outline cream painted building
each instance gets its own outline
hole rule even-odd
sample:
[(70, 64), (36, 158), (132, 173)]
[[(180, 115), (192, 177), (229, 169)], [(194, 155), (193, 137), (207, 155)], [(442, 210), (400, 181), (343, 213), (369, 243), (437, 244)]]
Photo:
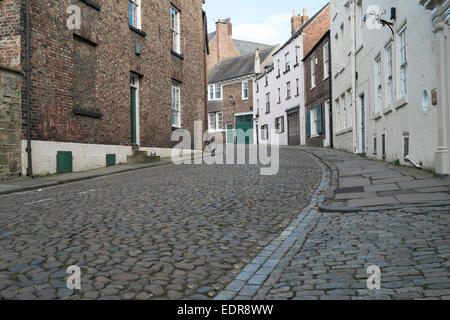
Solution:
[[(334, 49), (332, 53), (333, 87), (333, 97), (334, 105), (333, 114), (335, 147), (366, 155), (373, 158), (431, 169), (439, 173), (448, 173), (448, 134), (448, 96), (435, 70), (446, 69), (448, 80), (448, 64), (443, 66), (439, 59), (439, 38), (432, 20), (432, 12), (428, 11), (418, 1), (402, 0), (375, 0), (370, 2), (362, 0), (331, 0), (331, 37)], [(445, 45), (448, 51), (448, 41)]]

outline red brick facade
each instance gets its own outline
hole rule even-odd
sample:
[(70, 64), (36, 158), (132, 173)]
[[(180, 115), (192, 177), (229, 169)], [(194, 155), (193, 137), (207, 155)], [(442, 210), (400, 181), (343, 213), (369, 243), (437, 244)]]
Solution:
[(216, 24), (216, 34), (209, 43), (210, 53), (207, 57), (207, 71), (209, 72), (219, 62), (225, 59), (237, 56), (240, 54), (232, 42), (232, 24), (229, 18), (226, 20), (219, 20)]
[(330, 13), (329, 4), (305, 27), (306, 28), (302, 31), (303, 37), (304, 57), (308, 54), (316, 44), (329, 29), (330, 27)]
[[(129, 1), (103, 0), (63, 0), (58, 1), (42, 0), (31, 2), (31, 94), (32, 140), (123, 145), (131, 145), (130, 86), (130, 72), (140, 74), (139, 106), (140, 146), (172, 147), (171, 107), (172, 103), (171, 86), (173, 79), (181, 84), (181, 125), (193, 134), (194, 120), (205, 121), (205, 95), (206, 85), (205, 54), (206, 44), (202, 6), (202, 0), (189, 1), (181, 0), (141, 1), (142, 32), (138, 32), (129, 27)], [(182, 56), (172, 54), (171, 5), (176, 6), (180, 11), (181, 46)], [(70, 15), (66, 11), (71, 4), (81, 8), (81, 30), (69, 30), (65, 25)], [(25, 1), (7, 0), (0, 3), (0, 8), (19, 2), (24, 6)], [(8, 33), (24, 35), (24, 30), (13, 27)], [(26, 123), (23, 123), (23, 138), (26, 138)], [(135, 54), (136, 47), (140, 47), (140, 55)], [(22, 24), (24, 24), (24, 10), (22, 6)], [(79, 108), (85, 115), (75, 114)], [(99, 114), (101, 118), (86, 115)], [(1, 40), (5, 37), (2, 27)], [(18, 6), (13, 5), (15, 14)], [(24, 110), (23, 119), (27, 118)]]
[[(323, 142), (327, 130), (331, 129), (326, 127), (326, 123), (325, 119), (326, 115), (325, 109), (327, 100), (331, 103), (330, 76), (331, 78), (331, 60), (330, 47), (331, 49), (329, 33), (328, 31), (312, 50), (304, 60), (305, 86), (305, 100), (306, 110), (310, 110), (310, 112), (315, 112), (315, 108), (318, 104), (322, 104), (322, 117), (321, 115), (322, 132), (316, 136), (307, 136), (306, 143), (309, 146), (323, 147)], [(324, 46), (328, 43), (328, 76), (324, 76), (325, 69), (324, 66)], [(315, 88), (312, 89), (311, 64), (312, 61), (316, 61), (315, 68)]]

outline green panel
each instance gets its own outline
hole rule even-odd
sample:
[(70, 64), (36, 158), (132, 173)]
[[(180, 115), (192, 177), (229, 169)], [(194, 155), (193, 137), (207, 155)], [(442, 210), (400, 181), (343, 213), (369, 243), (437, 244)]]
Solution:
[[(237, 116), (235, 117), (236, 127), (236, 143), (239, 144), (253, 144), (253, 115), (251, 114), (249, 115)], [(241, 133), (243, 132), (238, 132), (239, 129), (244, 131), (245, 134)]]
[(318, 134), (322, 134), (323, 132), (322, 115), (322, 103), (319, 103), (317, 106), (316, 113), (317, 111), (317, 132)]
[(306, 122), (306, 126), (307, 136), (310, 137), (311, 137), (311, 111), (309, 108), (307, 111)]
[(107, 154), (106, 157), (106, 166), (108, 167), (115, 166), (116, 164), (116, 155), (114, 154)]
[(131, 88), (131, 94), (130, 92), (131, 100), (131, 143), (133, 144), (137, 144), (136, 125), (136, 103), (137, 103), (136, 99), (136, 95), (137, 89), (135, 88)]
[(72, 159), (72, 152), (68, 152), (58, 151), (57, 154), (57, 173), (61, 174), (65, 173), (69, 173), (73, 172)]
[(231, 125), (227, 125), (227, 143), (232, 144), (233, 144), (233, 126)]

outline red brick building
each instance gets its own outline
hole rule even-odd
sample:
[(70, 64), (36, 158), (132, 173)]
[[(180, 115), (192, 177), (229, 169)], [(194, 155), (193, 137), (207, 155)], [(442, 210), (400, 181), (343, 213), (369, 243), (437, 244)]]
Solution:
[(332, 106), (331, 101), (331, 58), (330, 33), (328, 30), (324, 35), (312, 48), (303, 60), (304, 66), (305, 94), (306, 118), (306, 145), (320, 147), (332, 147), (332, 114), (331, 110)]
[[(262, 72), (264, 68), (272, 64), (272, 54), (280, 47), (265, 44), (233, 39), (232, 34), (232, 26), (230, 18), (223, 20), (219, 20), (216, 24), (216, 32), (209, 34), (209, 44), (210, 52), (207, 57), (208, 79), (208, 127), (209, 133), (221, 133), (224, 141), (228, 143), (254, 143), (253, 131), (254, 109), (253, 88), (256, 75)], [(238, 128), (248, 132), (248, 137), (240, 136), (235, 133)]]
[[(71, 151), (75, 171), (104, 165), (106, 153), (116, 154), (118, 162), (125, 162), (134, 144), (165, 156), (167, 151), (153, 148), (169, 148), (175, 144), (171, 140), (172, 131), (177, 128), (187, 128), (193, 137), (194, 121), (203, 121), (206, 126), (206, 65), (207, 37), (204, 13), (202, 9), (203, 1), (167, 0), (154, 1), (134, 0), (125, 1), (107, 0), (42, 0), (30, 2), (31, 9), (30, 24), (30, 122), (27, 121), (27, 108), (25, 98), (22, 109), (22, 138), (27, 140), (27, 126), (30, 125), (34, 173), (54, 172), (56, 168), (56, 155), (58, 151)], [(13, 68), (26, 69), (25, 38), (26, 33), (25, 0), (2, 0), (0, 4), (1, 15), (0, 48), (1, 55), (0, 63)], [(28, 89), (25, 82), (23, 93)], [(76, 24), (78, 18), (80, 29)]]

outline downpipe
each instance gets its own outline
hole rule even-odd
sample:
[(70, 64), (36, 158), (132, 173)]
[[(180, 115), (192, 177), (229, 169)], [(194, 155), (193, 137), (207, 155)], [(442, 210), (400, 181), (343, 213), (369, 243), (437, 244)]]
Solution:
[(33, 172), (32, 161), (31, 134), (31, 111), (30, 88), (30, 53), (31, 49), (30, 42), (31, 25), (30, 24), (30, 0), (26, 0), (26, 81), (26, 95), (27, 125), (27, 146), (26, 150), (28, 158), (27, 175), (34, 178)]

